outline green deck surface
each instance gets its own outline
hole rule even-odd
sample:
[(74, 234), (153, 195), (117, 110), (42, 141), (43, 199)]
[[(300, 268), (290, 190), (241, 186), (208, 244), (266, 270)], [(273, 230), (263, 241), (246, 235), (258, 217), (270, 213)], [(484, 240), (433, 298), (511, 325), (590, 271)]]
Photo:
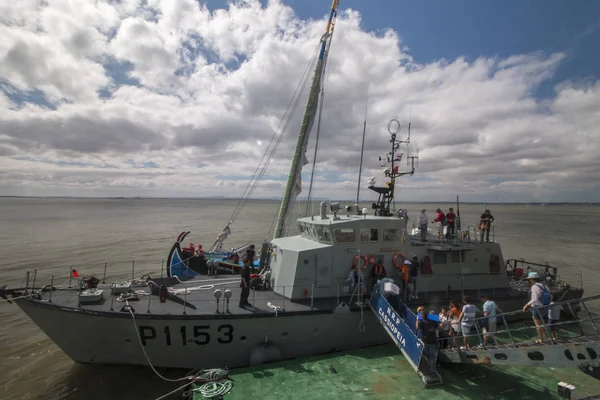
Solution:
[[(575, 368), (523, 367), (509, 367), (474, 365), (445, 365), (439, 369), (445, 383), (425, 390), (421, 381), (395, 346), (385, 345), (332, 355), (326, 355), (247, 368), (232, 371), (230, 377), (234, 382), (233, 390), (224, 398), (229, 400), (255, 398), (263, 400), (292, 399), (347, 399), (351, 398), (388, 399), (426, 399), (430, 400), (445, 399), (557, 399), (557, 382), (564, 381), (576, 386), (577, 397), (600, 394), (600, 381)], [(331, 365), (338, 373), (330, 372)], [(203, 399), (197, 393), (195, 400)]]

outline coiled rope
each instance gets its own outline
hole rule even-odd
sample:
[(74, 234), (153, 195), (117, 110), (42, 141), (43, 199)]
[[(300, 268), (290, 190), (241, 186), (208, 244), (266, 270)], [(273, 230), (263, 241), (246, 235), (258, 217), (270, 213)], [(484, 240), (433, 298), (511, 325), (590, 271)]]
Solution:
[(230, 392), (233, 386), (233, 382), (228, 377), (228, 369), (210, 369), (204, 371), (195, 378), (196, 382), (206, 382), (191, 391), (199, 393), (205, 398), (210, 399), (222, 396)]

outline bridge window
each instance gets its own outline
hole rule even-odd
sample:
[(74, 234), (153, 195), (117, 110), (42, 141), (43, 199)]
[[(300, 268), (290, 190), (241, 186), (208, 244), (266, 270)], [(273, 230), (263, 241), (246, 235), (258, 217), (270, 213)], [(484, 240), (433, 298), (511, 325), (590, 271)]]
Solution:
[(316, 228), (318, 240), (321, 241), (330, 242), (330, 238), (329, 231), (327, 228), (322, 227), (318, 227)]
[(391, 241), (395, 242), (399, 241), (399, 237), (398, 230), (396, 229), (383, 229), (383, 241)]
[(304, 225), (302, 224), (298, 224), (298, 230), (301, 235), (305, 234), (304, 233)]
[(465, 262), (465, 252), (463, 251), (451, 251), (452, 263), (460, 263), (462, 258), (462, 262)]
[(360, 230), (360, 234), (361, 242), (376, 242), (380, 239), (379, 238), (378, 234), (379, 230), (375, 228), (363, 228)]
[(435, 251), (433, 253), (433, 264), (443, 264), (447, 263), (447, 252)]
[(355, 242), (355, 233), (354, 229), (346, 228), (342, 228), (340, 229), (335, 229), (334, 234), (335, 240), (340, 243)]

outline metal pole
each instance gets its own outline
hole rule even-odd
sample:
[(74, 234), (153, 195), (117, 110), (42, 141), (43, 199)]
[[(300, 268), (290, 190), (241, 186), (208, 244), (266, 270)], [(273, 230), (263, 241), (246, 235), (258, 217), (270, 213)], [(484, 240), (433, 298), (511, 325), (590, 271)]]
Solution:
[[(514, 347), (517, 347), (517, 345), (511, 333), (506, 321), (505, 317), (502, 315), (501, 315), (503, 322), (505, 326), (507, 332), (511, 341), (512, 341)], [(497, 317), (498, 319), (498, 316)]]
[(161, 262), (161, 278), (163, 278), (164, 262), (164, 258)]
[(105, 281), (107, 269), (107, 264), (109, 264), (105, 262), (104, 267), (103, 279), (102, 283), (105, 284)]
[(150, 309), (152, 294), (150, 290), (150, 293), (148, 297), (149, 301), (148, 299), (148, 304), (147, 313), (150, 313)]
[(30, 275), (30, 271), (27, 271), (26, 274), (26, 283), (25, 292), (28, 293), (29, 281)]
[(187, 296), (187, 290), (188, 292), (187, 288), (185, 288), (184, 295), (183, 312), (184, 316), (186, 314), (186, 310)]
[(582, 299), (581, 304), (585, 310), (597, 334), (600, 335), (600, 331), (598, 328), (585, 303)]
[(285, 311), (285, 286), (283, 286), (283, 304), (282, 311)]
[(53, 285), (54, 277), (52, 274), (51, 279), (51, 283), (50, 287), (51, 285), (49, 296), (49, 303), (52, 303), (52, 297), (53, 287), (54, 289)]
[(311, 309), (313, 309), (314, 299), (314, 284), (311, 284)]
[(37, 270), (38, 269), (34, 270), (34, 274), (33, 278), (32, 289), (35, 289), (35, 286), (37, 274)]

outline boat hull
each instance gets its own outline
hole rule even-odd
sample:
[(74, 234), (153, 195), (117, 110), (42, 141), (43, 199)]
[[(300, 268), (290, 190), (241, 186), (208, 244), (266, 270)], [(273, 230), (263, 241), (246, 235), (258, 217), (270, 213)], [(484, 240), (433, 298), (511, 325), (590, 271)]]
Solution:
[(290, 314), (252, 316), (245, 318), (200, 318), (188, 316), (159, 316), (143, 314), (136, 315), (136, 325), (128, 312), (113, 316), (98, 315), (37, 303), (32, 300), (18, 300), (19, 305), (32, 321), (74, 361), (80, 363), (149, 365), (136, 332), (141, 335), (143, 346), (153, 366), (171, 368), (188, 368), (241, 367), (299, 357), (371, 346), (390, 342), (388, 335), (380, 326), (371, 312), (365, 310), (362, 314), (365, 324), (364, 332), (360, 332), (361, 311), (349, 311), (347, 306), (333, 312), (308, 313), (304, 315)]
[[(368, 308), (351, 310), (344, 302), (334, 310), (315, 310), (304, 312), (286, 312), (239, 315), (225, 314), (192, 314), (164, 315), (148, 313), (139, 308), (134, 320), (129, 312), (99, 312), (78, 308), (63, 307), (44, 301), (28, 298), (15, 301), (32, 321), (74, 361), (80, 363), (150, 365), (141, 347), (146, 351), (152, 366), (171, 368), (194, 368), (239, 367), (377, 345), (392, 344), (392, 340)], [(497, 304), (506, 312), (520, 310), (529, 299), (525, 294), (495, 297)], [(439, 310), (442, 305), (448, 305), (448, 300), (433, 296), (426, 299), (418, 299), (409, 304), (412, 308), (423, 304), (427, 309)], [(581, 298), (584, 291), (570, 291), (563, 300)], [(360, 329), (363, 320), (365, 329)]]

